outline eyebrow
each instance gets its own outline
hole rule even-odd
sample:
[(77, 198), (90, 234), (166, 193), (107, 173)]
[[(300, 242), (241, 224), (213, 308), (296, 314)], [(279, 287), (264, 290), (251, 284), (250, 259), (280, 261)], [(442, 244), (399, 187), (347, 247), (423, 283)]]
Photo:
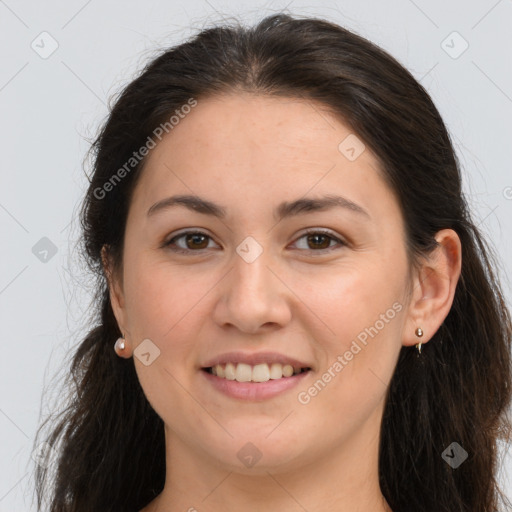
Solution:
[[(286, 218), (303, 214), (310, 212), (323, 211), (337, 207), (345, 208), (371, 220), (371, 217), (367, 211), (359, 205), (348, 199), (341, 196), (333, 195), (327, 195), (319, 198), (302, 198), (289, 202), (283, 202), (274, 210), (274, 218), (281, 220)], [(221, 219), (225, 219), (227, 212), (226, 208), (208, 200), (192, 195), (175, 195), (163, 199), (157, 202), (150, 207), (147, 213), (148, 217), (175, 206), (182, 206), (201, 214), (210, 215)]]

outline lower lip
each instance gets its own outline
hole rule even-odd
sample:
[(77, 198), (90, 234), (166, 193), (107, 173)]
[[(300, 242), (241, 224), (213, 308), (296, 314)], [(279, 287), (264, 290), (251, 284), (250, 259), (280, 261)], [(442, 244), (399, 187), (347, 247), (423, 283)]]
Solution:
[(285, 377), (264, 382), (240, 382), (218, 377), (204, 370), (200, 370), (210, 384), (217, 390), (230, 397), (245, 400), (260, 401), (268, 399), (278, 395), (296, 386), (311, 373), (311, 370), (294, 375), (290, 377)]

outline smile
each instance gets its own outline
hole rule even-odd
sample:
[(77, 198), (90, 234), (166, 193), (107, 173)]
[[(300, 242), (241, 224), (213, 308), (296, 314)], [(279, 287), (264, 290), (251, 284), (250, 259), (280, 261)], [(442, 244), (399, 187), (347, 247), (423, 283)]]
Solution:
[(201, 369), (200, 374), (204, 376), (208, 384), (215, 390), (228, 397), (245, 401), (263, 401), (274, 397), (296, 386), (311, 374), (311, 368), (302, 368), (274, 363), (270, 365), (263, 363), (252, 366), (244, 363), (227, 363), (223, 365), (218, 365)]
[(232, 363), (230, 362), (223, 365), (219, 364), (205, 369), (209, 373), (223, 379), (240, 382), (252, 382), (257, 383), (286, 378), (310, 370), (309, 368), (294, 367), (288, 364), (284, 365), (277, 363), (270, 364), (266, 363), (251, 365), (244, 363)]

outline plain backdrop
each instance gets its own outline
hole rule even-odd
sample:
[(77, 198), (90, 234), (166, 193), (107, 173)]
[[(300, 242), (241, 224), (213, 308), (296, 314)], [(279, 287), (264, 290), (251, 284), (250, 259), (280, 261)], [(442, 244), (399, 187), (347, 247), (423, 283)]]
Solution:
[[(72, 0), (68, 2), (7, 0), (0, 2), (0, 166), (1, 178), (0, 195), (1, 257), (0, 278), (0, 512), (34, 511), (32, 475), (33, 467), (32, 446), (39, 421), (48, 414), (51, 389), (43, 399), (43, 389), (51, 384), (76, 343), (82, 339), (89, 313), (90, 281), (74, 247), (80, 230), (76, 220), (77, 206), (88, 184), (83, 162), (91, 139), (107, 115), (109, 99), (133, 78), (135, 73), (158, 48), (175, 45), (203, 27), (235, 17), (249, 23), (286, 8), (289, 13), (324, 17), (355, 31), (384, 48), (404, 64), (429, 92), (444, 119), (453, 138), (464, 175), (464, 185), (479, 226), (495, 246), (502, 262), (501, 277), (509, 304), (511, 296), (512, 254), (512, 129), (510, 121), (512, 113), (512, 0), (419, 0), (267, 1), (201, 0), (173, 1)], [(508, 496), (512, 499), (512, 460), (509, 454), (504, 460), (499, 478)]]

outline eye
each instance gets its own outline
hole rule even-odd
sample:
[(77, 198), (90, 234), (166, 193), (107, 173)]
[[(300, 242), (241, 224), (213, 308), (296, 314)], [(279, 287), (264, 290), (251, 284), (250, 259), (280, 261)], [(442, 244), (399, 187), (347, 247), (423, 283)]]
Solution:
[[(172, 251), (182, 253), (199, 252), (208, 248), (208, 239), (211, 239), (210, 235), (200, 231), (187, 231), (175, 236), (168, 241), (164, 243), (163, 247), (170, 247)], [(334, 249), (330, 244), (337, 241), (338, 245), (345, 246), (346, 243), (328, 231), (314, 228), (309, 230), (296, 240), (306, 239), (306, 244), (312, 244), (313, 249), (309, 247), (300, 250), (309, 250), (317, 253)], [(175, 242), (182, 239), (186, 240), (184, 241), (185, 247), (179, 245)]]
[(346, 243), (334, 235), (330, 232), (325, 230), (313, 228), (307, 231), (300, 237), (296, 240), (300, 240), (306, 237), (306, 245), (311, 243), (313, 247), (317, 248), (312, 250), (314, 252), (330, 251), (334, 248), (330, 244), (332, 241), (336, 242), (340, 245), (345, 247)]
[[(191, 252), (190, 248), (193, 248), (201, 250), (206, 249), (207, 243), (205, 247), (205, 240), (211, 237), (207, 234), (203, 232), (199, 231), (188, 231), (180, 234), (172, 238), (163, 245), (166, 247), (170, 246), (172, 251), (183, 253)], [(181, 239), (185, 239), (185, 247), (179, 246), (176, 247), (175, 241), (179, 240)], [(199, 252), (197, 251), (192, 251), (193, 252)]]

